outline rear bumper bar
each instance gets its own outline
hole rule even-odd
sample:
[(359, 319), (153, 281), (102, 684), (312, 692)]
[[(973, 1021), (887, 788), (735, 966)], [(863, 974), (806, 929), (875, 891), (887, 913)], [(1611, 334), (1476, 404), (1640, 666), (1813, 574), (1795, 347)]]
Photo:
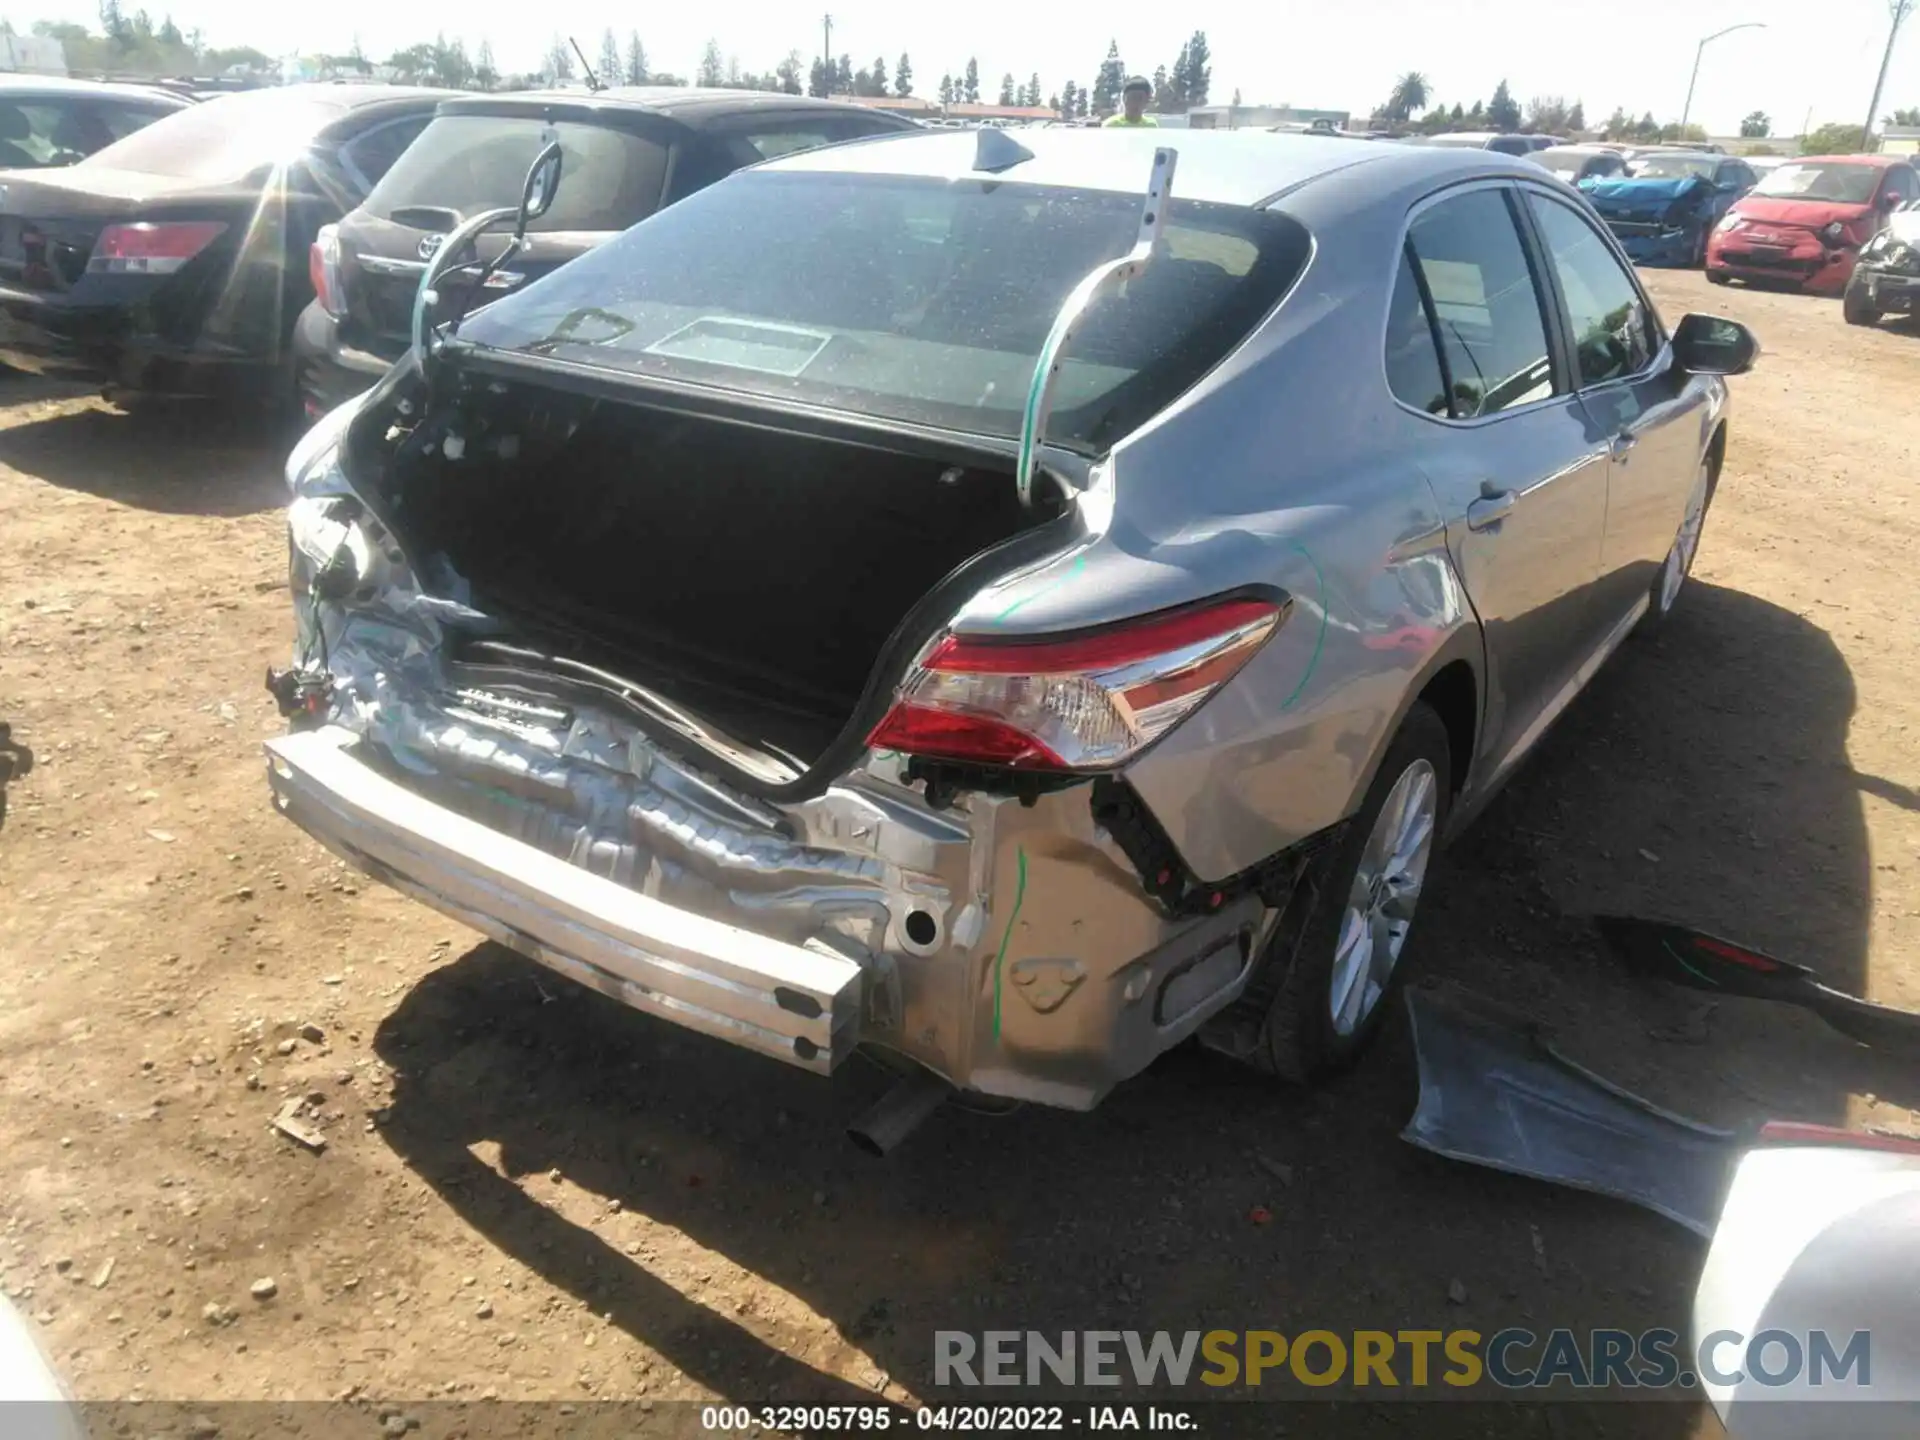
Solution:
[(269, 780), (279, 810), (321, 842), (378, 878), (535, 961), (629, 1006), (817, 1073), (830, 1073), (851, 1052), (859, 1036), (864, 972), (857, 962), (770, 938), (665, 904), (506, 836), (407, 790), (355, 756), (353, 732), (332, 726), (267, 741)]

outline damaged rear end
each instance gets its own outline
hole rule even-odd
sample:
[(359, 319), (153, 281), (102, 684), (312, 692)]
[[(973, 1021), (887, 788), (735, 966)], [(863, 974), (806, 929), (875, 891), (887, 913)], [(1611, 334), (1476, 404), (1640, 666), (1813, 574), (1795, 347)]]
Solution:
[[(1243, 589), (1096, 626), (1014, 638), (957, 624), (1035, 586), (1071, 586), (1112, 505), (1099, 453), (1185, 390), (1276, 301), (1304, 253), (1291, 234), (1253, 274), (1211, 307), (1136, 283), (1144, 318), (1090, 320), (1050, 406), (1057, 444), (1022, 442), (1032, 375), (1063, 295), (1139, 223), (1140, 196), (1036, 189), (1040, 211), (991, 179), (924, 185), (821, 173), (773, 198), (805, 237), (782, 252), (727, 253), (779, 170), (729, 180), (468, 321), (460, 336), (316, 427), (289, 464), (297, 665), (271, 679), (293, 732), (267, 746), (274, 801), (288, 817), (374, 876), (624, 1004), (821, 1074), (867, 1044), (963, 1089), (1083, 1109), (1234, 999), (1271, 915), (1262, 876), (1199, 892), (1118, 776), (1126, 764), (1205, 703), (1286, 619), (1285, 597)], [(856, 229), (833, 229), (851, 195), (867, 209)], [(861, 243), (894, 261), (879, 278)]]

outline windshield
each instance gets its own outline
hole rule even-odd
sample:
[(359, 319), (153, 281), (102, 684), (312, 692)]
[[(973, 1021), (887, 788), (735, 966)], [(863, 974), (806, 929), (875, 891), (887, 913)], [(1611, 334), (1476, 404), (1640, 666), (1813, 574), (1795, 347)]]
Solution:
[(1751, 193), (1755, 195), (1865, 205), (1873, 197), (1881, 172), (1876, 166), (1842, 163), (1791, 163), (1781, 165), (1762, 175)]
[(1585, 154), (1561, 152), (1549, 149), (1537, 153), (1533, 158), (1541, 165), (1557, 173), (1576, 176), (1591, 157)]
[[(1088, 270), (1131, 249), (1140, 224), (1141, 196), (1010, 184), (991, 178), (952, 181), (823, 172), (744, 171), (655, 215), (610, 243), (472, 315), (461, 334), (476, 344), (957, 430), (1014, 437), (1019, 431), (1034, 367), (1057, 311)], [(1306, 261), (1309, 239), (1300, 225), (1276, 213), (1174, 200), (1166, 217), (1163, 252), (1123, 296), (1099, 302), (1085, 320), (1064, 360), (1049, 437), (1101, 449), (1164, 407), (1223, 358), (1272, 308)]]
[[(435, 118), (372, 191), (363, 208), (381, 219), (391, 219), (396, 208), (431, 207), (454, 211), (464, 219), (487, 208), (513, 205), (519, 202), (528, 169), (542, 148), (547, 124), (539, 115), (520, 116), (446, 115)], [(562, 147), (562, 179), (552, 207), (528, 227), (537, 232), (622, 230), (644, 217), (657, 205), (666, 163), (666, 149), (654, 141), (620, 129), (564, 121), (552, 127)]]
[(86, 163), (98, 167), (208, 181), (239, 180), (256, 171), (294, 160), (308, 147), (317, 131), (340, 113), (338, 104), (307, 91), (268, 89), (219, 97), (176, 112), (95, 153)]
[(1712, 180), (1719, 162), (1713, 158), (1655, 154), (1636, 159), (1631, 172), (1636, 179), (1655, 178), (1685, 178), (1694, 177)]

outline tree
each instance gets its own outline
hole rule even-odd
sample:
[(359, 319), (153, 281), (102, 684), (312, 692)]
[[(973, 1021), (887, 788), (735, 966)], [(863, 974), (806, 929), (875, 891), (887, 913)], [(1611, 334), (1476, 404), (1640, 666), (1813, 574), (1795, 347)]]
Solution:
[(705, 44), (696, 74), (696, 83), (701, 87), (718, 88), (724, 81), (724, 61), (716, 40), (710, 38)]
[(1074, 118), (1078, 101), (1078, 88), (1070, 78), (1062, 86), (1058, 102), (1054, 107), (1063, 118)]
[(1804, 137), (1800, 152), (1807, 155), (1867, 153), (1862, 127), (1858, 125), (1830, 124), (1820, 127)]
[(1182, 94), (1185, 105), (1196, 107), (1206, 106), (1209, 99), (1211, 74), (1210, 51), (1205, 32), (1197, 29), (1188, 43), (1186, 69)]
[(1897, 126), (1910, 127), (1920, 127), (1920, 107), (1909, 107), (1895, 110), (1891, 115), (1886, 118), (1886, 123)]
[(1099, 69), (1092, 89), (1091, 102), (1093, 111), (1103, 116), (1112, 113), (1117, 107), (1126, 76), (1124, 65), (1117, 47), (1117, 40), (1110, 40), (1109, 50)]
[(837, 94), (854, 94), (854, 72), (850, 56), (844, 53), (838, 61), (834, 78), (834, 88)]
[(791, 95), (798, 95), (802, 93), (801, 69), (802, 60), (798, 50), (790, 50), (776, 69), (775, 76), (780, 92)]
[(1577, 99), (1567, 113), (1565, 121), (1567, 130), (1575, 133), (1584, 132), (1586, 128), (1583, 103)]
[(649, 76), (647, 56), (637, 31), (631, 31), (626, 50), (624, 73), (625, 84), (639, 86), (648, 84)]
[(1561, 96), (1534, 97), (1528, 104), (1526, 115), (1521, 128), (1531, 133), (1542, 134), (1559, 134), (1569, 129), (1569, 108)]
[(1471, 125), (1475, 127), (1486, 124), (1486, 114), (1484, 105), (1480, 101), (1476, 100), (1464, 119)]
[(951, 74), (943, 74), (938, 91), (939, 102), (943, 108), (950, 105), (954, 102), (954, 82)]
[(1497, 86), (1486, 112), (1488, 123), (1503, 133), (1517, 130), (1522, 122), (1520, 107), (1513, 99), (1504, 78)]
[(832, 73), (829, 63), (820, 58), (816, 57), (811, 66), (807, 91), (808, 95), (817, 98), (826, 98), (831, 93)]
[(1000, 89), (998, 103), (1003, 106), (1013, 106), (1016, 102), (1014, 77), (1009, 73), (1004, 76)]
[(117, 0), (100, 0), (99, 15), (103, 33), (108, 41), (118, 48), (125, 48), (131, 42), (131, 28), (126, 21)]
[(1088, 87), (1080, 87), (1076, 93), (1076, 105), (1075, 118), (1084, 119), (1089, 118), (1091, 109), (1091, 95)]
[(1771, 118), (1765, 111), (1755, 110), (1744, 117), (1740, 123), (1739, 133), (1742, 138), (1765, 138), (1771, 134)]
[(1175, 101), (1167, 68), (1163, 65), (1156, 68), (1152, 76), (1153, 86), (1152, 108), (1161, 113), (1172, 113), (1175, 107)]
[(1383, 115), (1390, 121), (1403, 123), (1412, 118), (1414, 113), (1427, 108), (1430, 98), (1430, 82), (1426, 75), (1418, 71), (1407, 71), (1399, 77), (1391, 91)]
[(164, 19), (156, 37), (161, 44), (171, 47), (179, 47), (184, 45), (184, 38), (169, 13)]
[(963, 97), (966, 103), (977, 104), (980, 98), (979, 75), (977, 60), (971, 56), (967, 62), (964, 73), (963, 90)]
[(1059, 92), (1055, 92), (1046, 99), (1046, 107), (1056, 115), (1062, 114), (1062, 100)]
[(498, 84), (500, 79), (490, 42), (483, 37), (478, 48), (474, 69), (474, 79), (483, 90), (491, 90)]
[(887, 65), (884, 58), (876, 57), (868, 72), (872, 88), (869, 93), (875, 97), (886, 97), (890, 89), (890, 79)]
[(574, 77), (574, 64), (569, 47), (556, 34), (553, 38), (549, 48), (546, 72), (552, 84), (558, 85), (570, 82)]
[(603, 83), (610, 86), (620, 83), (622, 72), (621, 48), (611, 27), (603, 29), (596, 68), (596, 76)]
[(1232, 107), (1238, 108), (1243, 104), (1241, 90), (1237, 86), (1233, 93), (1230, 103)]
[(1029, 78), (1023, 103), (1029, 107), (1038, 108), (1042, 102), (1042, 88), (1040, 78), (1034, 71)]
[(913, 71), (908, 54), (903, 52), (895, 66), (894, 79), (894, 93), (897, 97), (906, 98), (913, 94)]

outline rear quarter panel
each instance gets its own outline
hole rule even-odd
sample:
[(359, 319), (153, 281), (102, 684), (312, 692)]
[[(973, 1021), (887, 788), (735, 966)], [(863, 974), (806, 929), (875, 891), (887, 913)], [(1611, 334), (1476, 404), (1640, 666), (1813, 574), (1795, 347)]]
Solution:
[(1097, 487), (1083, 502), (1094, 536), (1080, 551), (983, 593), (957, 618), (957, 629), (993, 633), (1042, 633), (1103, 623), (1249, 586), (1276, 586), (1293, 600), (1286, 624), (1234, 680), (1125, 772), (1197, 876), (1222, 879), (1336, 823), (1354, 811), (1400, 718), (1426, 678), (1456, 657), (1480, 667), (1478, 627), (1447, 553), (1444, 519), (1418, 461), (1414, 431), (1431, 432), (1393, 404), (1385, 386), (1382, 337), (1408, 195), (1395, 193), (1377, 207), (1316, 224), (1315, 206), (1289, 206), (1316, 234), (1315, 252), (1287, 300), (1209, 380), (1115, 449)]

